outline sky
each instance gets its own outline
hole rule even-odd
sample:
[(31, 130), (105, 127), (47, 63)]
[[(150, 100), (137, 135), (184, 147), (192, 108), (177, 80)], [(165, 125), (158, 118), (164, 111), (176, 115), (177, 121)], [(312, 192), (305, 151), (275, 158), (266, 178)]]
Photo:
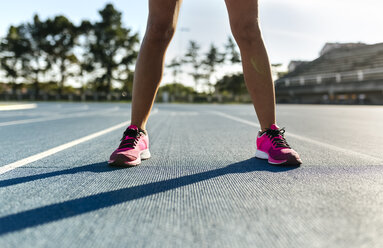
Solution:
[[(286, 67), (290, 60), (312, 60), (318, 57), (318, 53), (326, 42), (362, 42), (371, 44), (383, 42), (383, 16), (381, 12), (383, 8), (383, 1), (378, 0), (259, 0), (259, 17), (263, 36), (271, 63), (281, 63)], [(107, 3), (113, 3), (116, 8), (123, 13), (123, 24), (139, 34), (142, 40), (145, 31), (148, 9), (148, 0), (114, 0), (110, 1), (98, 0), (87, 1), (79, 0), (54, 1), (50, 0), (13, 0), (11, 1), (3, 1), (0, 6), (0, 38), (5, 35), (9, 26), (32, 20), (32, 16), (37, 12), (42, 19), (60, 14), (66, 16), (78, 25), (82, 19), (99, 20), (98, 10), (102, 9)], [(194, 40), (201, 44), (202, 51), (206, 52), (211, 42), (220, 47), (227, 41), (227, 37), (231, 35), (227, 12), (224, 0), (183, 0), (176, 32), (168, 49), (166, 57), (166, 64), (174, 57), (185, 53), (189, 40)], [(170, 72), (165, 70), (164, 82), (171, 81)], [(191, 84), (190, 79), (183, 78), (186, 84)]]

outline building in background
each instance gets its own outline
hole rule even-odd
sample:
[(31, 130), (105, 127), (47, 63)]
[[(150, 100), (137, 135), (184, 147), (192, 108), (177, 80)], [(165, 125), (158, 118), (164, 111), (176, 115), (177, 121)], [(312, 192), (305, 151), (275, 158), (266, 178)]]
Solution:
[(292, 61), (289, 65), (289, 72), (275, 82), (277, 102), (282, 103), (341, 103), (364, 104), (383, 104), (383, 43), (369, 45), (361, 43), (326, 43), (320, 52), (320, 56), (316, 59), (310, 62), (304, 61)]
[(288, 72), (290, 72), (294, 71), (297, 67), (310, 62), (311, 61), (309, 61), (294, 60), (290, 61), (290, 62), (288, 66)]
[(366, 46), (366, 44), (364, 43), (326, 43), (322, 49), (321, 50), (319, 54), (321, 56), (325, 54), (326, 53), (338, 48), (354, 48)]

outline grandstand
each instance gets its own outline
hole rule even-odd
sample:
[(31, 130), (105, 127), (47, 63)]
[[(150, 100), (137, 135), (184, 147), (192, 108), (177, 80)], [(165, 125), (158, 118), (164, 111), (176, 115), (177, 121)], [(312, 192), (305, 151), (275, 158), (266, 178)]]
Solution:
[(383, 104), (383, 43), (369, 45), (361, 43), (327, 43), (321, 51), (320, 57), (310, 62), (298, 61), (292, 61), (291, 70), (284, 76), (275, 81), (277, 101), (282, 102), (307, 103), (354, 103)]

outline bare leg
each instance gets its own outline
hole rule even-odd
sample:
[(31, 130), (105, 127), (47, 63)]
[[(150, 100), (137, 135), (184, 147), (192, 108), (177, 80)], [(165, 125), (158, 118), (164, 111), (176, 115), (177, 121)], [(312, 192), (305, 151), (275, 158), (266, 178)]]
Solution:
[(152, 108), (155, 96), (162, 78), (164, 65), (164, 59), (167, 48), (174, 34), (178, 18), (178, 16), (182, 0), (149, 0), (149, 14), (146, 31), (139, 53), (134, 75), (132, 105), (132, 119), (131, 123), (142, 129), (145, 129), (151, 108)]
[(234, 37), (240, 49), (241, 56), (244, 75), (246, 85), (252, 99), (262, 130), (269, 128), (271, 124), (275, 124), (276, 120), (275, 115), (275, 96), (274, 87), (272, 79), (270, 65), (267, 53), (264, 45), (258, 20), (258, 0), (225, 0), (229, 16), (231, 29)]

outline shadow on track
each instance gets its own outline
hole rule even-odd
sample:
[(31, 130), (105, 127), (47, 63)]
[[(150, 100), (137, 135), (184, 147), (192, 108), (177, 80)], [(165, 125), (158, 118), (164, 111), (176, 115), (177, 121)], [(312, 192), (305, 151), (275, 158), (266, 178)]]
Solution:
[(98, 173), (109, 172), (112, 170), (124, 169), (122, 168), (115, 168), (107, 167), (105, 162), (99, 162), (101, 163), (97, 163), (83, 166), (79, 167), (65, 169), (65, 170), (56, 171), (40, 174), (23, 177), (18, 178), (14, 178), (1, 181), (0, 182), (0, 187), (5, 187), (33, 181), (62, 175), (74, 174), (84, 172), (89, 172)]
[[(297, 167), (276, 167), (268, 165), (266, 161), (263, 161), (253, 158), (232, 164), (225, 167), (180, 177), (116, 190), (101, 193), (45, 206), (2, 217), (0, 219), (0, 235), (20, 230), (79, 215), (126, 202), (153, 195), (214, 178), (228, 174), (243, 173), (247, 173), (257, 171), (268, 171), (276, 173), (294, 169)], [(14, 179), (5, 180), (9, 183), (0, 182), (2, 186), (13, 185), (19, 183), (56, 176), (87, 171), (96, 172), (107, 172), (116, 168), (107, 167), (106, 163), (98, 163), (80, 167), (37, 175)]]

